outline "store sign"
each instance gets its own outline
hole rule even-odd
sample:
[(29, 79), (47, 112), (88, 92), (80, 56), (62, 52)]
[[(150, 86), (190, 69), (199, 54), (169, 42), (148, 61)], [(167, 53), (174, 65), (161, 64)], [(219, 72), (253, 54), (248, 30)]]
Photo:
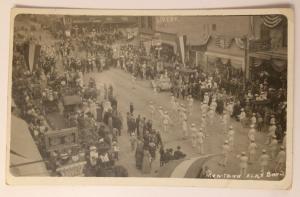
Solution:
[(156, 23), (159, 25), (164, 25), (170, 23), (178, 22), (178, 17), (176, 16), (158, 16), (160, 17), (156, 17)]

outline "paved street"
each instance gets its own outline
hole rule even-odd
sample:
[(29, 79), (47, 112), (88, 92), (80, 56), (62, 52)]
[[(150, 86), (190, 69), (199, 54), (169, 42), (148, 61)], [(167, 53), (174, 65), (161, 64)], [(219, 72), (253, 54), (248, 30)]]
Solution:
[[(169, 111), (174, 124), (170, 128), (170, 132), (166, 133), (162, 132), (160, 116), (156, 110), (153, 123), (154, 128), (160, 130), (163, 138), (165, 148), (173, 148), (174, 151), (179, 144), (182, 149), (182, 151), (186, 153), (188, 158), (194, 157), (198, 155), (196, 149), (192, 148), (190, 139), (183, 140), (182, 137), (181, 125), (172, 111), (170, 100), (171, 95), (170, 92), (162, 92), (155, 95), (151, 88), (150, 81), (143, 81), (139, 80), (136, 82), (135, 89), (132, 88), (131, 75), (121, 70), (116, 69), (112, 69), (101, 73), (92, 73), (85, 75), (86, 83), (90, 77), (95, 78), (97, 84), (100, 85), (105, 83), (113, 85), (115, 94), (118, 101), (118, 108), (122, 113), (124, 121), (124, 128), (122, 132), (122, 136), (119, 139), (119, 144), (121, 151), (119, 164), (123, 165), (129, 170), (129, 176), (139, 177), (140, 176), (156, 176), (156, 173), (159, 168), (159, 153), (157, 153), (158, 156), (153, 165), (151, 174), (143, 175), (140, 171), (135, 168), (135, 163), (134, 152), (130, 152), (130, 144), (126, 129), (126, 114), (129, 110), (129, 103), (133, 102), (135, 108), (134, 115), (136, 116), (139, 114), (150, 119), (149, 102), (151, 100), (155, 103), (156, 109), (160, 106)], [(243, 151), (247, 152), (249, 142), (247, 136), (249, 128), (243, 128), (241, 124), (232, 119), (229, 125), (233, 125), (235, 132), (235, 140), (234, 149), (230, 156), (228, 166), (225, 168), (217, 166), (218, 157), (209, 162), (209, 166), (217, 173), (226, 173), (239, 174), (239, 164), (236, 156)], [(205, 153), (209, 154), (221, 152), (221, 147), (225, 139), (220, 118), (216, 113), (213, 124), (207, 127), (208, 133), (207, 131), (208, 136), (205, 141)], [(201, 115), (200, 110), (200, 102), (195, 100), (192, 115), (188, 120), (189, 128), (191, 123), (195, 123), (198, 129), (199, 128)], [(263, 144), (265, 140), (264, 134), (258, 133), (257, 136), (258, 151), (257, 156), (259, 156)], [(249, 173), (259, 173), (259, 168), (258, 164), (254, 164), (248, 168)], [(187, 103), (181, 100), (180, 103)]]

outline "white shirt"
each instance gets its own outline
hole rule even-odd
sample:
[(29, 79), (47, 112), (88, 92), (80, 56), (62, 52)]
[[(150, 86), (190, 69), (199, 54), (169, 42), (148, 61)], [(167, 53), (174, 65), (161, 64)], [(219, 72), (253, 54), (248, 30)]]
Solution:
[(198, 132), (196, 135), (197, 139), (200, 144), (204, 143), (205, 134), (202, 132)]
[(248, 149), (249, 153), (251, 154), (255, 154), (256, 152), (257, 147), (256, 143), (250, 143)]

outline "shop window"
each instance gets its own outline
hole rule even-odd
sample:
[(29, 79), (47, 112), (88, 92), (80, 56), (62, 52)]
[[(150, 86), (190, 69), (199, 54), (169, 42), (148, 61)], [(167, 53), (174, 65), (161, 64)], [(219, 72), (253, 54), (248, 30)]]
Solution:
[(212, 24), (212, 31), (216, 31), (216, 24)]
[(147, 17), (148, 19), (148, 27), (151, 31), (153, 26), (153, 21), (151, 16)]

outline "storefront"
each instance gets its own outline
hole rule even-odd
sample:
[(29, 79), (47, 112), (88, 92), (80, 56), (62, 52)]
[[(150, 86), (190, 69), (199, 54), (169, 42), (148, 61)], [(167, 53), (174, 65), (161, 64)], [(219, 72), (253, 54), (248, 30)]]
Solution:
[(267, 78), (270, 84), (273, 84), (274, 88), (285, 88), (286, 86), (287, 78), (286, 80), (287, 72), (287, 51), (283, 49), (279, 50), (272, 51), (266, 51), (254, 52), (249, 54), (250, 66), (250, 74), (251, 72), (250, 78), (255, 81), (258, 80), (262, 80), (262, 78)]
[(241, 38), (230, 38), (222, 36), (218, 36), (214, 38), (213, 38), (208, 42), (207, 46), (207, 50), (204, 54), (204, 58), (205, 66), (204, 70), (208, 72), (213, 72), (217, 69), (220, 69), (219, 70), (224, 67), (227, 67), (233, 71), (231, 72), (236, 72), (234, 71), (245, 73), (246, 67), (245, 49), (244, 40)]
[(13, 115), (11, 117), (11, 132), (10, 155), (10, 171), (12, 175), (17, 176), (49, 176), (45, 163), (28, 129), (28, 124), (23, 120)]
[(285, 17), (281, 15), (267, 15), (265, 16), (261, 16), (254, 18), (256, 29), (258, 29), (257, 34), (259, 35), (258, 39), (254, 39), (249, 41), (249, 54), (248, 58), (249, 66), (249, 78), (252, 80), (259, 80), (265, 78), (269, 80), (269, 83), (273, 84), (274, 88), (286, 88), (287, 64), (287, 22)]

